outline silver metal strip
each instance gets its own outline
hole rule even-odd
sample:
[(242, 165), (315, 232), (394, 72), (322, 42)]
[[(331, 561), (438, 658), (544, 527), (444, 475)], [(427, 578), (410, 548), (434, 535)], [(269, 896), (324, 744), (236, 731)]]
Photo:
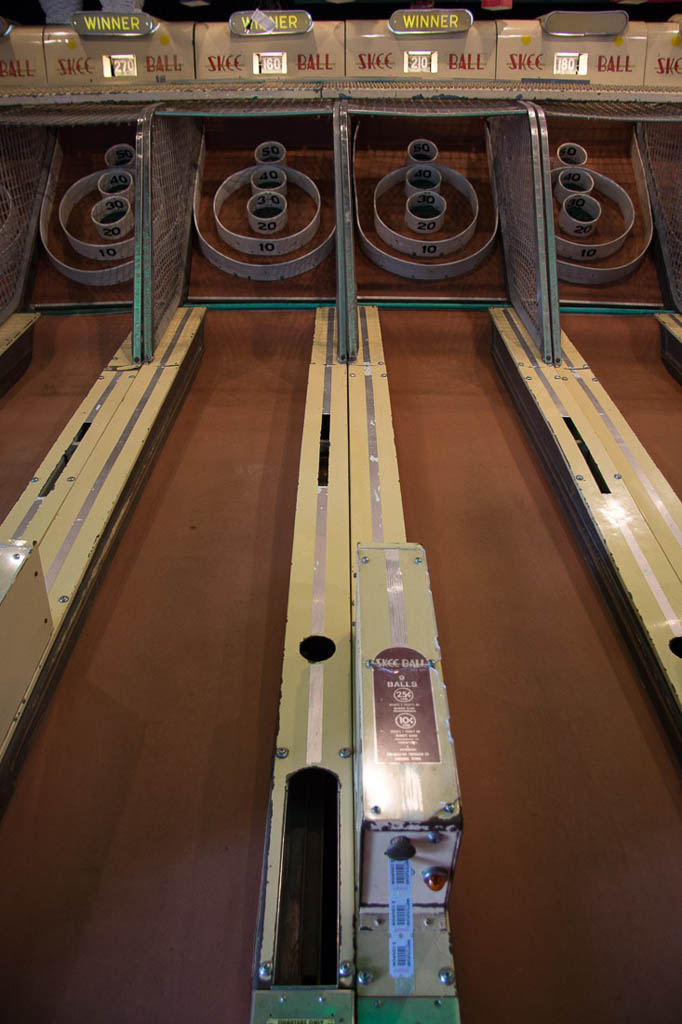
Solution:
[[(682, 628), (680, 624), (680, 619), (675, 616), (674, 611), (667, 598), (662, 586), (633, 535), (623, 521), (623, 515), (619, 513), (610, 517), (620, 530), (622, 535), (641, 570), (642, 575), (664, 616), (674, 635), (682, 635)], [(544, 374), (537, 374), (542, 380), (550, 397), (563, 416), (567, 416), (567, 412)], [(525, 351), (529, 351), (512, 320), (509, 321)], [(614, 501), (618, 500), (612, 495)]]
[(366, 311), (365, 307), (359, 307), (359, 316), (361, 327), (362, 357), (364, 363), (368, 364), (371, 363), (368, 331)]
[(400, 554), (398, 549), (393, 548), (385, 550), (388, 604), (392, 646), (407, 646), (407, 633), (405, 615), (403, 582), (400, 561)]
[[(324, 628), (325, 616), (326, 549), (327, 532), (328, 486), (317, 486), (317, 507), (314, 552), (313, 587), (311, 616), (311, 631), (313, 635), (321, 634)], [(325, 370), (325, 392), (328, 386), (327, 376), (331, 377), (331, 366)]]
[(330, 308), (327, 308), (327, 331), (326, 354), (326, 364), (333, 364), (335, 360), (334, 345), (334, 329), (335, 323), (334, 310)]
[[(403, 579), (400, 563), (400, 551), (396, 548), (389, 548), (384, 551), (385, 558), (390, 630), (392, 647), (406, 647), (408, 642), (405, 612)], [(423, 815), (423, 797), (420, 776), (416, 766), (401, 763), (398, 767), (398, 782), (401, 793), (401, 806), (405, 809), (404, 813), (412, 812), (419, 816)], [(414, 972), (408, 977), (397, 977), (394, 982), (395, 995), (405, 997), (413, 993), (415, 985)]]
[[(323, 634), (325, 622), (325, 601), (328, 506), (328, 486), (318, 486), (314, 554), (312, 604), (311, 615), (311, 635)], [(324, 710), (324, 663), (314, 663), (309, 668), (308, 711), (306, 742), (306, 764), (316, 764), (322, 761), (323, 714)], [(322, 413), (329, 415), (331, 408), (332, 373), (334, 353), (333, 343), (334, 325), (333, 310), (327, 310), (326, 362), (324, 372)]]
[(658, 605), (665, 618), (666, 623), (675, 637), (682, 636), (682, 621), (676, 614), (643, 551), (626, 523), (619, 520), (618, 525)]
[[(586, 394), (642, 484), (678, 544), (682, 549), (682, 531), (674, 520), (660, 495), (613, 422), (599, 400), (579, 373), (575, 371), (574, 376)], [(564, 360), (569, 368), (576, 369), (566, 354), (564, 352)]]
[(140, 417), (160, 378), (192, 313), (192, 309), (188, 309), (183, 316), (174, 336), (152, 378), (106, 461), (76, 517), (53, 562), (45, 574), (46, 588), (50, 591), (70, 552), (94, 504), (121, 452)]
[[(505, 308), (504, 312), (507, 320), (529, 360), (529, 367), (538, 371), (540, 367), (532, 351), (528, 346), (522, 332), (521, 332), (511, 316), (509, 310)], [(544, 373), (538, 372), (537, 376), (539, 380), (544, 386), (548, 394), (564, 419), (568, 417), (568, 413), (560, 399), (545, 377)]]
[[(87, 422), (92, 423), (110, 395), (121, 377), (123, 370), (117, 370), (113, 372), (112, 379), (102, 393), (98, 401), (84, 418), (83, 422)], [(14, 538), (19, 539), (23, 538), (26, 530), (43, 504), (47, 495), (43, 497), (39, 497), (34, 500), (26, 514), (20, 523)]]
[(360, 331), (362, 341), (363, 353), (367, 354), (364, 366), (366, 410), (368, 445), (368, 463), (370, 487), (370, 502), (372, 526), (372, 541), (377, 542), (383, 541), (383, 525), (382, 506), (375, 405), (372, 371), (372, 367), (369, 362), (369, 344), (366, 311), (362, 306), (359, 311)]

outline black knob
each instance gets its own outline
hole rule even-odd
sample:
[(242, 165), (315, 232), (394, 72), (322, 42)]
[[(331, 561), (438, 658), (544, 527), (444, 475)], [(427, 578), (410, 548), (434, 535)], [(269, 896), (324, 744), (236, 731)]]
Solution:
[(391, 843), (384, 854), (392, 860), (405, 861), (410, 859), (415, 855), (416, 850), (410, 840), (403, 836), (399, 836), (391, 841)]

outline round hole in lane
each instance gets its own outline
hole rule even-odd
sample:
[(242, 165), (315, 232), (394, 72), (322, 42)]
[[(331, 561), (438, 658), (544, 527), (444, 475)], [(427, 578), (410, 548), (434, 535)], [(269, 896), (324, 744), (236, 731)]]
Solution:
[(678, 658), (682, 658), (682, 636), (674, 636), (669, 642), (669, 647), (672, 653)]
[(334, 655), (336, 648), (334, 641), (330, 638), (323, 635), (310, 635), (302, 640), (299, 645), (299, 652), (309, 663), (319, 663), (327, 660)]

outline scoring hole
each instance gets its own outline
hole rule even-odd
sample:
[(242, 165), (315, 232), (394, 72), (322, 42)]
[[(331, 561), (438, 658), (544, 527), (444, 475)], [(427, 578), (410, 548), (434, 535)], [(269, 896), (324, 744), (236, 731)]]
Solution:
[(669, 647), (672, 653), (678, 658), (682, 658), (682, 636), (677, 636), (672, 638), (669, 642)]
[(319, 663), (327, 660), (334, 655), (336, 648), (334, 641), (330, 638), (322, 635), (312, 635), (305, 638), (300, 642), (299, 649), (300, 654), (310, 663)]

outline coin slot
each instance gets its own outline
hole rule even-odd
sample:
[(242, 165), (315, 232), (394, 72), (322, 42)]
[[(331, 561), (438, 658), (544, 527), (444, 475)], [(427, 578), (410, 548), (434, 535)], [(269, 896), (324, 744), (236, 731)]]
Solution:
[(571, 417), (564, 417), (564, 420), (580, 451), (601, 493), (606, 494), (610, 494), (611, 492), (590, 450)]
[(323, 662), (329, 659), (334, 655), (336, 648), (334, 641), (329, 637), (322, 635), (313, 634), (303, 639), (299, 645), (299, 651), (303, 658), (313, 664)]
[(336, 986), (338, 959), (338, 867), (339, 787), (338, 778), (330, 772), (320, 768), (304, 768), (289, 778), (287, 788), (274, 977), (274, 984), (289, 986)]
[(91, 425), (91, 421), (84, 421), (68, 447), (60, 458), (48, 477), (45, 483), (39, 492), (39, 497), (44, 499), (54, 488), (57, 481), (65, 469)]

